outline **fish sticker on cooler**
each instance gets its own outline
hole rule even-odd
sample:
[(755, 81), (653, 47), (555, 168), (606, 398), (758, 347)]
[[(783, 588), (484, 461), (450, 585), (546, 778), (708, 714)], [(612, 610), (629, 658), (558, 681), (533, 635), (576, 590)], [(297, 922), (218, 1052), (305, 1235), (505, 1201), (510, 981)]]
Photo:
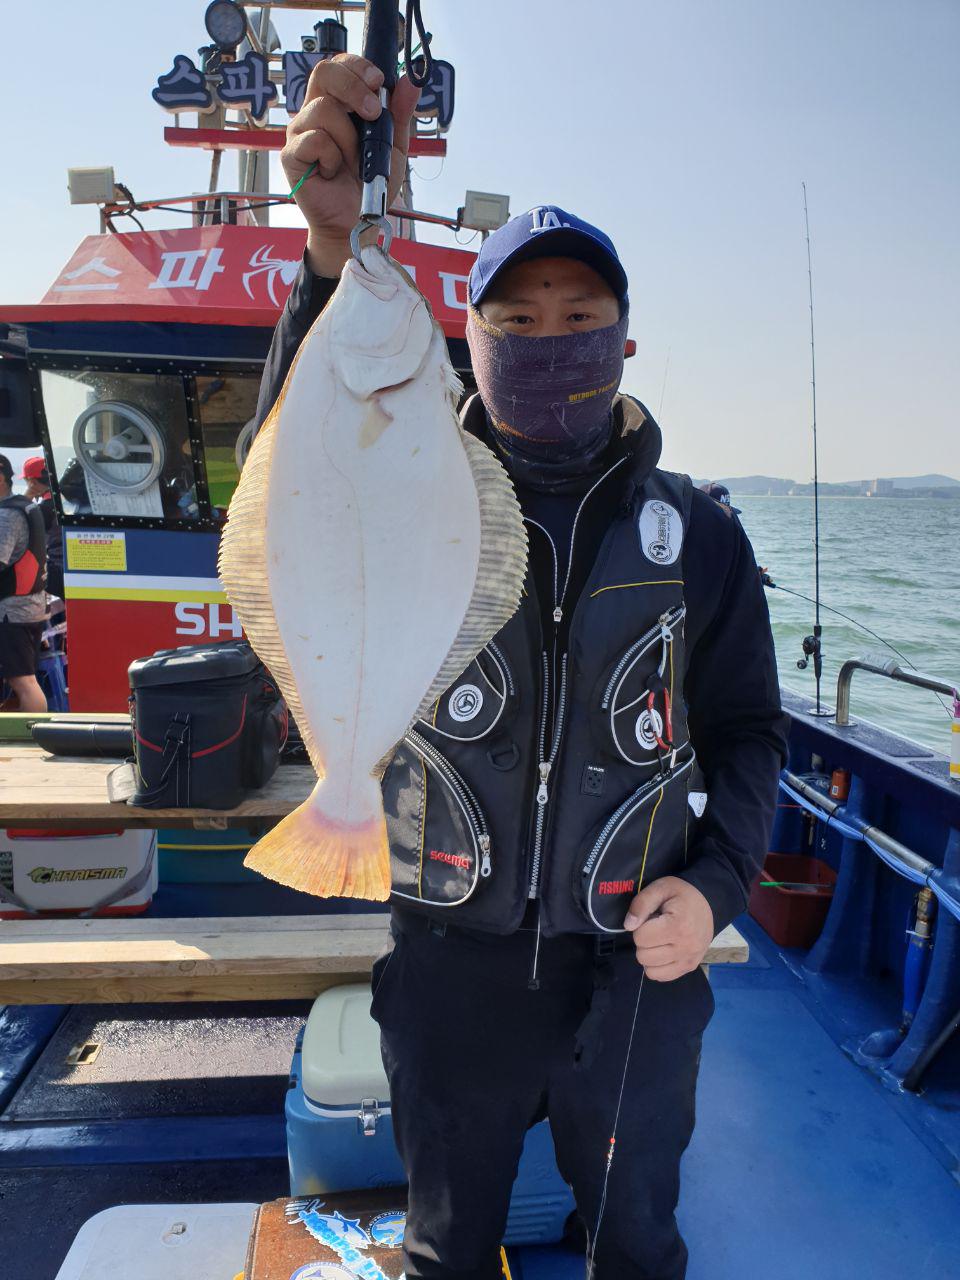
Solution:
[(339, 1257), (343, 1269), (352, 1280), (359, 1276), (363, 1280), (391, 1280), (374, 1259), (365, 1252), (372, 1244), (371, 1236), (360, 1226), (360, 1219), (348, 1219), (338, 1212), (324, 1215), (317, 1210), (300, 1210), (299, 1217), (305, 1227), (316, 1240), (330, 1249)]
[(221, 543), (219, 570), (226, 594), (254, 649), (279, 683), (319, 779), (309, 799), (258, 841), (244, 864), (281, 883), (315, 895), (387, 899), (391, 885), (388, 841), (380, 780), (410, 725), (420, 719), (429, 725), (438, 701), (461, 681), (444, 728), (473, 732), (499, 700), (483, 674), (466, 671), (519, 606), (526, 570), (526, 534), (512, 483), (494, 453), (460, 428), (455, 409), (460, 390), (442, 334), (410, 276), (379, 248), (371, 246), (345, 264), (337, 289), (301, 344), (278, 399), (253, 442), (233, 498)]
[(305, 1264), (292, 1273), (289, 1280), (356, 1280), (357, 1273), (348, 1269), (339, 1263), (324, 1261), (318, 1261)]
[(406, 1216), (405, 1211), (399, 1211), (381, 1213), (371, 1220), (368, 1230), (370, 1235), (374, 1242), (382, 1246), (399, 1248), (402, 1243)]

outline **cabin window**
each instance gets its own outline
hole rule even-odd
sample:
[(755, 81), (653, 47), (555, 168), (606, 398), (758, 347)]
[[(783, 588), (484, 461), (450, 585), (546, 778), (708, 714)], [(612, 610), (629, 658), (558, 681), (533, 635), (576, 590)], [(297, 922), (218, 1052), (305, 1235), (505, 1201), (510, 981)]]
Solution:
[(196, 397), (201, 425), (209, 500), (215, 516), (223, 517), (239, 479), (240, 469), (249, 449), (260, 384), (260, 377), (225, 374), (221, 376), (198, 376), (195, 380)]
[(196, 521), (199, 512), (183, 379), (177, 374), (134, 374), (95, 369), (59, 370), (41, 370), (42, 397), (58, 486), (65, 514)]

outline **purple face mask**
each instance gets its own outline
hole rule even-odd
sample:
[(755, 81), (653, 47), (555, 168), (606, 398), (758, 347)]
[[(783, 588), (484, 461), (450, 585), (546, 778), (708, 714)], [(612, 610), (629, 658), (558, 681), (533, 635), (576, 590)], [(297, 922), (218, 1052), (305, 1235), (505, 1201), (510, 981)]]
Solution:
[(478, 389), (494, 428), (508, 448), (532, 457), (562, 461), (588, 451), (609, 435), (612, 405), (622, 376), (628, 317), (625, 313), (615, 325), (589, 331), (536, 339), (499, 330), (471, 306), (468, 311), (466, 334)]

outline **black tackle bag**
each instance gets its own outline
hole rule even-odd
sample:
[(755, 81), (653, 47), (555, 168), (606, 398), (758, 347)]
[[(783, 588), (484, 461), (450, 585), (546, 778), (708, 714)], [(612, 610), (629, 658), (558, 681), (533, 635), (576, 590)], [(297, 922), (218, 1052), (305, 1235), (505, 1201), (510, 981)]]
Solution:
[(288, 710), (277, 685), (246, 641), (169, 648), (132, 662), (128, 670), (131, 691), (129, 701), (138, 789), (128, 802), (137, 806), (230, 809), (238, 805), (247, 791), (263, 786), (274, 773), (288, 735)]

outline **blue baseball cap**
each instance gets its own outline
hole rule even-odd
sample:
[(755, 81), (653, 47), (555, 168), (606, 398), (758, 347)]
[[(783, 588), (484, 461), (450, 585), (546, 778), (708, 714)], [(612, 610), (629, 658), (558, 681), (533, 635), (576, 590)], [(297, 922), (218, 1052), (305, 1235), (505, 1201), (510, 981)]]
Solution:
[(532, 258), (548, 256), (568, 256), (584, 262), (591, 267), (608, 283), (623, 307), (627, 301), (628, 281), (612, 241), (599, 229), (555, 205), (539, 205), (514, 218), (487, 237), (471, 270), (468, 283), (470, 305), (478, 306), (500, 272), (509, 265)]

